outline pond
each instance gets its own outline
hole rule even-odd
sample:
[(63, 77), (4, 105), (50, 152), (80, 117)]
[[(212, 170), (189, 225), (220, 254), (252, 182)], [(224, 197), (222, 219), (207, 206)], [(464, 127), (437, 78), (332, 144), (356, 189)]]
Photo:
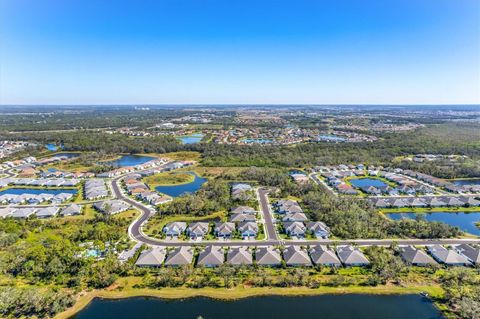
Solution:
[(0, 191), (0, 195), (8, 194), (9, 195), (16, 195), (31, 194), (35, 195), (42, 194), (49, 194), (56, 195), (61, 193), (65, 193), (76, 194), (78, 190), (74, 189), (44, 189), (30, 188), (26, 187), (24, 188), (13, 188), (7, 189), (3, 191)]
[(192, 134), (187, 136), (182, 136), (176, 137), (184, 144), (192, 144), (199, 143), (202, 139), (204, 135), (200, 133), (196, 134)]
[(319, 135), (318, 138), (319, 141), (324, 141), (339, 142), (343, 142), (347, 141), (347, 139), (339, 136), (333, 135)]
[(54, 151), (58, 150), (58, 146), (55, 144), (48, 143), (50, 144), (45, 144), (45, 147), (48, 148), (46, 149), (50, 151)]
[(353, 185), (359, 188), (366, 187), (374, 186), (375, 187), (384, 187), (388, 185), (382, 181), (378, 179), (368, 178), (356, 178), (354, 179), (350, 179), (349, 182)]
[(161, 193), (168, 195), (172, 197), (177, 197), (184, 194), (189, 193), (193, 193), (197, 191), (207, 180), (206, 178), (202, 178), (191, 172), (187, 172), (195, 177), (192, 182), (183, 184), (176, 185), (160, 186), (155, 187), (155, 190)]
[(282, 296), (268, 296), (247, 298), (231, 301), (225, 301), (201, 297), (171, 300), (141, 297), (116, 300), (106, 299), (95, 299), (83, 310), (70, 318), (81, 319), (120, 319), (125, 318), (162, 319), (195, 319), (201, 317), (205, 319), (265, 319), (269, 318), (286, 319), (324, 318), (329, 319), (403, 319), (407, 318), (424, 319), (439, 319), (444, 318), (430, 301), (419, 295), (322, 295), (318, 296), (286, 297)]
[(456, 186), (473, 185), (480, 185), (480, 178), (476, 178), (474, 179), (455, 180), (452, 180), (453, 184), (458, 185)]
[(154, 157), (141, 155), (125, 155), (113, 161), (104, 162), (104, 164), (111, 165), (115, 167), (127, 167), (139, 165), (155, 159)]
[(77, 157), (81, 156), (80, 155), (80, 153), (63, 152), (59, 153), (57, 153), (52, 156), (55, 157), (64, 157), (69, 159)]
[[(456, 213), (448, 212), (433, 212), (423, 214), (426, 220), (431, 221), (438, 221), (443, 222), (452, 226), (458, 226), (461, 230), (475, 235), (480, 236), (480, 229), (474, 224), (480, 221), (480, 213), (476, 212), (469, 213), (461, 212)], [(404, 218), (415, 219), (416, 215), (420, 215), (421, 214), (409, 213), (394, 213), (386, 214), (388, 217), (394, 220), (398, 220)]]

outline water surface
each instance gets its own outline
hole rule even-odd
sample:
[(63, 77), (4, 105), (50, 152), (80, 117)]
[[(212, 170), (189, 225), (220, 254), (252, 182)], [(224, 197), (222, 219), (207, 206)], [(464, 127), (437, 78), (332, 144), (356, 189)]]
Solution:
[(383, 181), (377, 179), (369, 178), (357, 178), (353, 179), (350, 179), (349, 182), (353, 185), (359, 188), (364, 187), (368, 187), (372, 186), (377, 187), (384, 187), (388, 185), (383, 182)]
[[(434, 212), (430, 213), (421, 214), (426, 217), (424, 218), (429, 221), (438, 221), (443, 222), (452, 226), (458, 226), (461, 230), (475, 235), (480, 236), (480, 230), (475, 224), (476, 222), (480, 222), (480, 213), (476, 212), (467, 213), (463, 212), (454, 213), (450, 212)], [(386, 215), (393, 220), (398, 220), (404, 218), (415, 219), (416, 216), (420, 214), (413, 213), (390, 213)]]
[(456, 186), (473, 185), (480, 185), (480, 178), (476, 178), (474, 179), (455, 180), (452, 180), (453, 184), (458, 185)]
[(206, 178), (202, 178), (191, 172), (188, 173), (194, 175), (194, 180), (189, 183), (177, 185), (159, 186), (155, 187), (155, 190), (159, 192), (173, 197), (177, 197), (184, 194), (189, 193), (193, 193), (197, 191), (207, 180)]
[(286, 297), (278, 296), (253, 297), (232, 301), (225, 301), (200, 297), (180, 300), (168, 300), (153, 298), (133, 298), (117, 300), (95, 299), (84, 310), (70, 318), (81, 319), (116, 319), (131, 318), (154, 319), (195, 319), (201, 316), (205, 319), (267, 319), (271, 318), (280, 319), (386, 319), (405, 319), (409, 318), (422, 319), (439, 319), (443, 317), (429, 300), (418, 295), (395, 295), (391, 296), (381, 295), (323, 295), (319, 296)]
[(333, 135), (321, 135), (317, 138), (321, 141), (326, 141), (339, 142), (343, 142), (347, 140), (348, 139), (339, 136)]
[(199, 143), (202, 139), (204, 135), (199, 133), (198, 134), (194, 134), (187, 136), (182, 136), (176, 137), (184, 144), (192, 144)]
[(8, 194), (9, 195), (16, 194), (14, 195), (32, 194), (36, 195), (41, 194), (49, 194), (56, 195), (61, 193), (65, 193), (76, 194), (78, 190), (74, 189), (61, 189), (57, 188), (53, 189), (42, 189), (30, 188), (26, 187), (24, 188), (13, 188), (7, 189), (3, 191), (0, 191), (0, 195)]
[(116, 160), (108, 162), (106, 162), (106, 164), (111, 165), (115, 167), (127, 167), (139, 165), (155, 159), (155, 158), (149, 156), (137, 155), (126, 155), (122, 156)]

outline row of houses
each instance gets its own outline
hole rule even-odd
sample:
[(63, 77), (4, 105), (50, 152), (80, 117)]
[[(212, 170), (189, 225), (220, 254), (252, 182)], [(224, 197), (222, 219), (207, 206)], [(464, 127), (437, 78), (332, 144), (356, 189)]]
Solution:
[(0, 208), (0, 218), (4, 218), (8, 217), (15, 218), (27, 218), (33, 215), (39, 218), (46, 218), (53, 217), (58, 215), (63, 216), (68, 216), (79, 215), (82, 211), (82, 207), (76, 204), (71, 204), (71, 205), (61, 208), (54, 206), (45, 207), (41, 208), (34, 208), (26, 207), (22, 208), (10, 207)]
[(94, 203), (93, 206), (96, 210), (100, 212), (105, 214), (112, 215), (128, 210), (131, 206), (125, 202), (121, 200), (105, 200), (107, 201), (102, 201)]
[[(96, 175), (101, 178), (111, 178), (126, 174), (135, 172), (136, 171), (146, 170), (150, 168), (153, 168), (161, 166), (168, 162), (168, 160), (163, 158), (151, 158), (153, 159), (149, 161), (142, 164), (140, 164), (133, 166), (123, 167), (117, 168), (113, 170)], [(178, 163), (182, 163), (184, 162), (180, 162)]]
[(107, 187), (103, 179), (90, 179), (85, 181), (84, 188), (84, 198), (87, 200), (93, 200), (103, 198), (108, 196), (109, 194)]
[(330, 231), (329, 227), (325, 223), (318, 221), (309, 221), (307, 216), (304, 213), (298, 202), (290, 199), (281, 199), (272, 205), (276, 214), (280, 215), (281, 217), (283, 231), (290, 237), (303, 238), (309, 233), (318, 238), (328, 238)]
[(131, 174), (123, 179), (124, 186), (127, 191), (131, 196), (135, 196), (138, 199), (155, 206), (168, 202), (172, 200), (172, 198), (168, 196), (162, 195), (156, 192), (150, 190), (148, 186), (140, 180), (144, 176), (141, 174)]
[(432, 196), (428, 197), (427, 196), (423, 197), (402, 197), (380, 198), (370, 198), (370, 200), (375, 207), (380, 208), (390, 208), (413, 207), (443, 207), (480, 206), (480, 201), (476, 199), (472, 196)]
[(55, 178), (4, 178), (0, 180), (0, 187), (5, 187), (10, 185), (17, 186), (33, 186), (54, 187), (74, 187), (78, 185), (81, 181), (79, 179)]
[(54, 169), (52, 170), (48, 170), (39, 172), (39, 176), (43, 178), (75, 178), (80, 179), (91, 178), (95, 177), (95, 174), (91, 172), (73, 172), (58, 170)]
[(461, 245), (456, 245), (451, 248), (447, 248), (441, 245), (433, 245), (427, 246), (427, 250), (430, 255), (427, 254), (424, 250), (411, 246), (400, 246), (399, 251), (402, 258), (409, 264), (417, 266), (425, 266), (439, 263), (451, 266), (463, 266), (480, 265), (480, 248), (465, 244), (459, 244)]
[(456, 185), (449, 181), (442, 179), (434, 177), (430, 175), (418, 172), (411, 170), (403, 170), (402, 173), (413, 178), (420, 180), (424, 182), (444, 189), (451, 192), (458, 193), (480, 193), (480, 185)]
[(0, 204), (12, 204), (17, 205), (26, 204), (35, 205), (43, 203), (61, 204), (73, 198), (74, 194), (65, 192), (62, 192), (57, 194), (43, 193), (36, 194), (32, 193), (16, 194), (4, 194), (0, 195)]
[(260, 246), (253, 249), (249, 247), (230, 247), (226, 249), (219, 246), (208, 246), (201, 250), (197, 255), (194, 248), (189, 246), (182, 246), (169, 250), (163, 247), (157, 247), (142, 252), (136, 262), (136, 266), (145, 267), (176, 266), (189, 265), (193, 264), (196, 256), (195, 266), (212, 267), (217, 267), (225, 263), (236, 266), (257, 264), (261, 266), (276, 267), (281, 266), (284, 262), (286, 266), (297, 266), (309, 267), (314, 265), (331, 266), (339, 267), (343, 265), (348, 267), (353, 266), (365, 266), (369, 264), (368, 260), (362, 252), (357, 248), (352, 246), (339, 246), (335, 251), (323, 245), (319, 245), (309, 248), (298, 246), (287, 246), (283, 251), (273, 246)]

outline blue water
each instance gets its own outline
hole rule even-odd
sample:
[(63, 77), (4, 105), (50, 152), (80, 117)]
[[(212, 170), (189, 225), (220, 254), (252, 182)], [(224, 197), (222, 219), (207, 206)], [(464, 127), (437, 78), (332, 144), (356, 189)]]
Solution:
[(208, 180), (205, 178), (200, 177), (193, 173), (189, 173), (195, 176), (195, 180), (190, 183), (177, 185), (162, 186), (158, 186), (154, 189), (159, 192), (173, 197), (177, 197), (187, 193), (194, 193)]
[(271, 143), (274, 141), (270, 139), (243, 139), (242, 141), (245, 143), (251, 144), (252, 143), (266, 144)]
[(53, 156), (54, 157), (66, 157), (70, 159), (71, 158), (79, 157), (80, 155), (80, 153), (74, 153), (64, 152), (60, 152), (62, 153), (58, 153)]
[(460, 186), (467, 185), (480, 185), (480, 178), (476, 179), (460, 180), (452, 180), (453, 184)]
[(34, 189), (26, 187), (27, 188), (11, 188), (0, 192), (0, 195), (9, 194), (14, 194), (18, 195), (27, 194), (50, 194), (55, 195), (61, 193), (67, 193), (76, 194), (78, 190), (74, 189)]
[(54, 144), (49, 144), (51, 143), (47, 144), (44, 146), (48, 149), (46, 150), (52, 151), (56, 151), (58, 148), (59, 147)]
[(183, 299), (167, 300), (154, 298), (140, 297), (117, 300), (111, 299), (95, 299), (85, 308), (71, 318), (82, 319), (121, 319), (128, 318), (161, 319), (169, 318), (180, 319), (193, 319), (201, 317), (207, 319), (265, 319), (269, 318), (284, 319), (303, 319), (308, 318), (317, 319), (321, 318), (330, 319), (404, 319), (408, 318), (423, 319), (438, 319), (443, 318), (431, 301), (419, 295), (374, 295), (346, 294), (342, 295), (303, 296), (299, 297), (273, 296), (252, 297), (229, 301), (200, 297)]
[(154, 158), (149, 156), (135, 155), (125, 155), (114, 161), (106, 162), (106, 164), (111, 165), (115, 167), (126, 167), (138, 165), (143, 164), (149, 161), (154, 160)]
[(383, 181), (377, 179), (369, 178), (358, 178), (354, 179), (350, 179), (349, 182), (353, 185), (359, 188), (364, 187), (374, 186), (375, 187), (384, 187), (388, 185), (383, 182)]
[(192, 135), (180, 137), (176, 137), (184, 144), (192, 144), (199, 143), (202, 139), (204, 135), (202, 134), (192, 134)]
[[(461, 212), (457, 213), (445, 212), (433, 212), (423, 214), (426, 220), (431, 221), (438, 221), (443, 222), (452, 226), (458, 226), (461, 230), (475, 235), (480, 236), (480, 229), (474, 224), (480, 221), (480, 213), (476, 212), (468, 213)], [(415, 219), (417, 214), (413, 213), (391, 213), (386, 215), (393, 220), (398, 220), (404, 218)]]
[(321, 135), (317, 138), (320, 140), (329, 141), (339, 142), (343, 142), (347, 140), (346, 138), (341, 137), (334, 135)]

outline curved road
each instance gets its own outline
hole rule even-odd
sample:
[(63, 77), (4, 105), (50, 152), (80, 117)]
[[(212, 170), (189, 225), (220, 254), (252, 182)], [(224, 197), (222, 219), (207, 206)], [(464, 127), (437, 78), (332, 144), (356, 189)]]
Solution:
[(267, 239), (266, 240), (252, 241), (235, 240), (229, 241), (196, 242), (182, 241), (165, 241), (149, 237), (141, 231), (142, 224), (155, 214), (155, 210), (130, 198), (121, 191), (120, 180), (125, 177), (123, 175), (112, 180), (112, 187), (115, 198), (121, 199), (128, 203), (142, 212), (142, 215), (137, 219), (133, 221), (129, 228), (129, 234), (131, 238), (138, 242), (153, 246), (164, 246), (168, 247), (183, 246), (207, 245), (227, 247), (236, 246), (258, 246), (281, 245), (332, 245), (330, 244), (342, 245), (355, 244), (361, 246), (389, 246), (394, 243), (400, 245), (425, 245), (442, 244), (447, 245), (467, 243), (468, 244), (480, 244), (480, 238), (458, 239), (366, 239), (344, 240), (286, 240), (280, 240), (276, 232), (269, 206), (267, 195), (269, 190), (261, 187), (258, 192), (265, 222)]

